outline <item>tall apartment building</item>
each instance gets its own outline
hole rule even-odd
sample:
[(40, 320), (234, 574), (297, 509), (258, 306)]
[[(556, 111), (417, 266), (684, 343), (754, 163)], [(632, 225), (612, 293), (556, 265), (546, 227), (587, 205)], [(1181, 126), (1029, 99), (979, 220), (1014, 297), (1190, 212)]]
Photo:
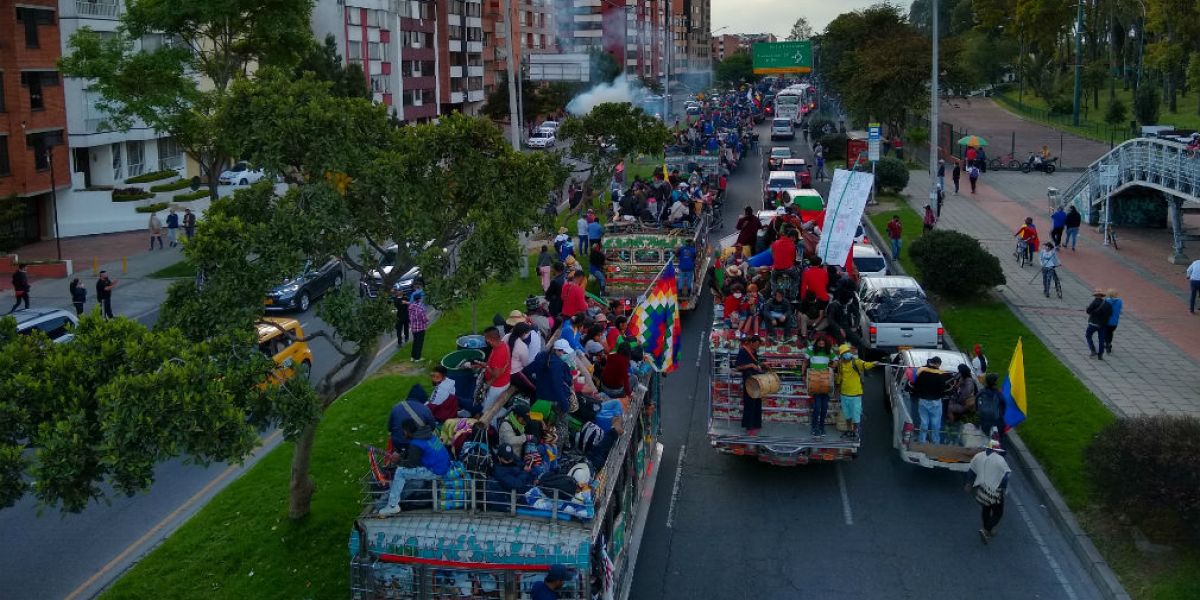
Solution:
[(0, 203), (16, 203), (19, 208), (18, 218), (0, 225), (6, 227), (20, 240), (30, 241), (55, 235), (51, 191), (65, 189), (70, 184), (69, 152), (65, 142), (66, 114), (62, 83), (56, 64), (61, 55), (59, 17), (56, 0), (0, 0)]
[(555, 25), (562, 52), (585, 53), (596, 51), (605, 51), (620, 65), (629, 76), (647, 79), (660, 79), (666, 72), (667, 24), (671, 0), (554, 0), (560, 7)]
[(555, 0), (511, 0), (517, 13), (517, 22), (519, 23), (520, 41), (519, 47), (523, 49), (523, 54), (553, 53), (559, 51), (557, 40), (555, 21)]
[(774, 42), (779, 41), (774, 34), (764, 33), (758, 34), (724, 34), (710, 37), (710, 57), (713, 62), (718, 62), (730, 55), (739, 52), (750, 52), (752, 45), (758, 42)]
[(439, 101), (441, 114), (447, 114), (456, 111), (466, 114), (476, 114), (482, 106), (486, 93), (484, 87), (484, 53), (483, 0), (437, 0), (438, 16), (436, 27), (438, 58), (436, 66), (439, 78)]
[(314, 32), (320, 39), (333, 34), (344, 62), (362, 67), (366, 84), (371, 89), (374, 101), (389, 106), (394, 115), (402, 121), (421, 122), (434, 118), (439, 114), (438, 93), (438, 19), (440, 0), (316, 0), (311, 19)]
[(524, 50), (524, 40), (519, 23), (526, 20), (525, 11), (520, 8), (517, 0), (509, 0), (509, 15), (503, 15), (504, 2), (500, 0), (485, 0), (483, 16), (483, 82), (485, 93), (491, 93), (505, 77), (508, 70), (507, 59), (510, 46), (509, 37), (516, 37), (518, 41), (514, 55), (514, 64), (519, 71)]
[(684, 0), (685, 23), (688, 61), (688, 73), (694, 77), (701, 76), (707, 80), (711, 67), (711, 53), (709, 41), (711, 36), (711, 0)]

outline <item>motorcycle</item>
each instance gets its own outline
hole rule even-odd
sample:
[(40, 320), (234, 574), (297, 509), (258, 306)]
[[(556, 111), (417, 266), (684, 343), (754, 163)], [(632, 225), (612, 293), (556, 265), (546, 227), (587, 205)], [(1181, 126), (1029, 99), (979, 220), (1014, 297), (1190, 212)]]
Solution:
[(1048, 174), (1054, 173), (1057, 167), (1058, 157), (1054, 157), (1047, 159), (1042, 159), (1035, 153), (1031, 153), (1027, 161), (1022, 165), (1021, 170), (1024, 173), (1029, 173), (1035, 170), (1044, 172)]

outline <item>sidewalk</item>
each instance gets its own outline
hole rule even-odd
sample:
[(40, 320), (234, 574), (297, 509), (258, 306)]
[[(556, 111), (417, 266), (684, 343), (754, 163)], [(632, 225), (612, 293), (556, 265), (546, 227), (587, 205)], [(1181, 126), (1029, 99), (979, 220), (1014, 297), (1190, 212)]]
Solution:
[[(1093, 228), (1081, 228), (1077, 252), (1061, 252), (1063, 299), (1043, 297), (1038, 267), (1019, 267), (1011, 255), (1016, 244), (1012, 235), (1024, 218), (1032, 215), (1044, 240), (1050, 236), (1045, 190), (1049, 178), (1033, 178), (1016, 173), (990, 173), (980, 181), (978, 194), (971, 195), (965, 185), (961, 195), (948, 195), (937, 227), (957, 230), (979, 239), (983, 246), (999, 257), (1008, 283), (998, 291), (1020, 317), (1098, 397), (1119, 415), (1166, 413), (1200, 415), (1200, 392), (1193, 375), (1200, 367), (1200, 318), (1187, 313), (1186, 299), (1164, 257), (1170, 246), (1150, 235), (1129, 235), (1122, 229), (1122, 252), (1103, 247), (1101, 237)], [(1101, 362), (1089, 357), (1084, 335), (1087, 320), (1084, 311), (1094, 288), (1116, 288), (1124, 300), (1124, 309), (1115, 338), (1114, 353)], [(909, 185), (905, 191), (913, 208), (920, 212), (927, 201), (930, 177), (924, 172), (911, 170)]]
[[(987, 153), (989, 159), (1002, 157), (1014, 149), (1015, 137), (1015, 159), (1024, 162), (1030, 153), (1041, 149), (1043, 145), (1048, 146), (1053, 154), (1060, 157), (1060, 167), (1078, 169), (1086, 167), (1109, 151), (1109, 145), (1061, 131), (1050, 126), (1019, 117), (987, 98), (977, 98), (970, 101), (955, 99), (949, 104), (943, 102), (940, 106), (940, 120), (954, 125), (956, 136), (971, 134), (980, 136), (988, 140)], [(965, 150), (957, 145), (953, 148), (957, 152)]]

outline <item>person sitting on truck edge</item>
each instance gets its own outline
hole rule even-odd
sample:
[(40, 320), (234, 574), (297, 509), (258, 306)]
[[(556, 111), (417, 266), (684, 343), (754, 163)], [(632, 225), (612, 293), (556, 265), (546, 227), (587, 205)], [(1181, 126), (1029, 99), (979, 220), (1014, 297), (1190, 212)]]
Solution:
[(497, 431), (500, 444), (510, 446), (519, 455), (523, 450), (523, 446), (526, 439), (526, 428), (530, 421), (530, 410), (528, 405), (523, 402), (514, 402), (513, 407), (502, 421)]
[(439, 422), (443, 422), (447, 420), (458, 416), (459, 405), (456, 393), (456, 386), (454, 381), (448, 377), (448, 369), (441, 364), (435, 366), (430, 376), (433, 389), (433, 393), (426, 405), (435, 419)]
[[(524, 469), (522, 460), (515, 449), (518, 446), (506, 445), (501, 445), (496, 452), (497, 463), (494, 467), (490, 479), (486, 482), (487, 496), (487, 510), (504, 511), (508, 510), (511, 500), (511, 492), (515, 492), (519, 495), (523, 495), (532, 487), (534, 480), (533, 475)], [(521, 503), (522, 499), (518, 498), (516, 502)]]
[(784, 296), (783, 290), (775, 289), (771, 299), (764, 304), (764, 310), (768, 323), (768, 339), (787, 340), (790, 336), (790, 329), (794, 320), (791, 305)]
[[(806, 362), (805, 377), (806, 381), (808, 373), (814, 371), (827, 371), (834, 365), (837, 357), (834, 353), (828, 338), (824, 336), (817, 336), (805, 351), (807, 358)], [(825, 436), (825, 421), (828, 410), (830, 397), (828, 393), (822, 394), (810, 394), (812, 399), (811, 428), (811, 436), (820, 438)]]
[(436, 422), (431, 410), (426, 405), (427, 394), (424, 388), (418, 384), (414, 384), (410, 389), (406, 399), (396, 404), (391, 410), (388, 420), (388, 428), (392, 449), (399, 449), (408, 445), (408, 440), (403, 434), (402, 426), (405, 422), (416, 421), (422, 426), (432, 427)]
[(840, 388), (842, 413), (849, 426), (849, 430), (843, 433), (842, 437), (857, 438), (859, 434), (859, 426), (862, 416), (862, 399), (863, 393), (862, 376), (866, 371), (876, 367), (878, 363), (861, 360), (856, 354), (853, 347), (848, 344), (843, 344), (837, 349), (840, 357), (837, 373), (837, 382)]
[(439, 479), (451, 470), (451, 461), (449, 453), (440, 440), (432, 434), (428, 426), (422, 426), (411, 420), (405, 420), (402, 425), (403, 436), (408, 439), (408, 452), (402, 459), (399, 453), (394, 453), (389, 457), (392, 462), (399, 465), (395, 471), (390, 486), (387, 505), (378, 511), (379, 516), (392, 516), (400, 513), (400, 502), (404, 486), (409, 479)]
[(918, 369), (915, 379), (908, 384), (910, 394), (916, 402), (916, 408), (913, 412), (919, 414), (919, 427), (918, 442), (923, 443), (930, 440), (936, 445), (941, 444), (942, 413), (942, 398), (946, 395), (950, 380), (950, 374), (940, 370), (941, 358), (933, 355), (927, 360), (926, 365)]
[(548, 573), (542, 581), (535, 582), (530, 591), (530, 596), (531, 600), (557, 600), (561, 597), (558, 592), (572, 575), (570, 571), (565, 565), (559, 564), (555, 564), (550, 566)]
[(945, 417), (950, 438), (949, 442), (956, 444), (960, 442), (962, 423), (970, 420), (971, 414), (974, 412), (979, 391), (979, 385), (973, 374), (970, 366), (964, 363), (959, 363), (957, 373), (953, 378), (951, 384), (952, 388), (948, 398)]

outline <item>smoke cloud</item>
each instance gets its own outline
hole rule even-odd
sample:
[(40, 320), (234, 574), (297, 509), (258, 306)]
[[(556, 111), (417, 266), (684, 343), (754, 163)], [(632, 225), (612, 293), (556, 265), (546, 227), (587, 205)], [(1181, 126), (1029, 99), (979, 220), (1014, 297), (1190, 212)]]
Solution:
[(582, 93), (571, 100), (565, 109), (572, 115), (583, 115), (589, 113), (596, 105), (604, 103), (630, 103), (636, 106), (640, 106), (642, 100), (650, 94), (637, 80), (630, 80), (625, 75), (621, 75), (611, 83), (601, 83)]

